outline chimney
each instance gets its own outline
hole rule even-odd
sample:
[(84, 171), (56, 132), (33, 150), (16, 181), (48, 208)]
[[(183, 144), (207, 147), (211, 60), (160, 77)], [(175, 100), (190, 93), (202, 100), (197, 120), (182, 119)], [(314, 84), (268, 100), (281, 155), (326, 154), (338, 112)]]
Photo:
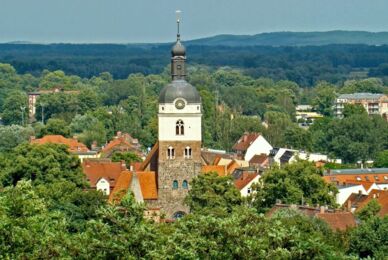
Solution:
[(121, 160), (121, 166), (122, 170), (127, 170), (126, 164), (124, 160)]
[(30, 136), (30, 142), (36, 139), (36, 137), (34, 136)]
[(320, 213), (325, 213), (325, 208), (326, 207), (322, 206), (320, 208)]
[(244, 134), (243, 139), (244, 142), (247, 142), (248, 134), (246, 134), (248, 133)]
[(74, 140), (78, 141), (78, 138), (75, 134), (73, 137)]
[(351, 200), (348, 200), (347, 205), (347, 211), (350, 212), (351, 212), (352, 204)]
[(120, 131), (117, 132), (117, 136), (119, 139), (122, 135), (122, 132)]
[(91, 147), (92, 150), (96, 150), (97, 148), (97, 141), (93, 141)]

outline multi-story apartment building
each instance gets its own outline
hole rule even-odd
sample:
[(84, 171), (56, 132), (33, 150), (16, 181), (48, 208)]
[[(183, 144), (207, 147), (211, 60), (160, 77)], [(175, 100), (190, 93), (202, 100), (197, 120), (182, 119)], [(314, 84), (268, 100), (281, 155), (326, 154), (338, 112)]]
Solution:
[(352, 94), (343, 94), (338, 97), (335, 102), (334, 109), (334, 115), (342, 119), (344, 106), (346, 104), (361, 104), (365, 109), (369, 115), (374, 114), (378, 114), (388, 120), (388, 96), (383, 94), (363, 93), (354, 93)]

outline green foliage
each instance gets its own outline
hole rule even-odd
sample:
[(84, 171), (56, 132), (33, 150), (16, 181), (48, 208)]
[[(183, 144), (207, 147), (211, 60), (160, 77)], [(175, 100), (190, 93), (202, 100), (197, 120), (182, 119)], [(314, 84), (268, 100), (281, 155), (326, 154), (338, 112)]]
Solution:
[(377, 167), (381, 168), (388, 167), (388, 150), (386, 150), (377, 153), (376, 158), (374, 162), (374, 166)]
[(15, 124), (24, 125), (27, 123), (28, 117), (27, 95), (23, 92), (17, 91), (13, 91), (8, 94), (8, 95), (4, 102), (2, 109), (2, 118), (3, 122), (7, 125)]
[(32, 144), (21, 144), (6, 155), (7, 163), (5, 167), (0, 170), (1, 183), (5, 186), (8, 185), (16, 185), (18, 181), (23, 179), (30, 180), (37, 184), (47, 184), (59, 180), (65, 180), (70, 181), (81, 187), (85, 187), (86, 184), (78, 158), (74, 155), (69, 154), (68, 149), (65, 145), (47, 144), (42, 145)]
[(192, 180), (191, 188), (185, 201), (193, 213), (208, 214), (218, 216), (225, 216), (232, 211), (234, 206), (241, 205), (242, 199), (239, 191), (235, 187), (231, 178), (229, 177), (220, 177), (214, 172), (200, 175)]
[(0, 126), (0, 152), (6, 152), (11, 150), (20, 144), (24, 142), (28, 142), (31, 136), (34, 136), (34, 129), (30, 127), (25, 127), (27, 128), (17, 125), (12, 125), (10, 126)]
[(142, 158), (141, 158), (136, 154), (132, 152), (115, 152), (114, 154), (113, 152), (112, 158), (111, 158), (113, 162), (116, 162), (125, 161), (126, 165), (129, 167), (130, 164), (134, 162), (142, 162)]
[(366, 221), (371, 218), (377, 216), (377, 215), (381, 209), (381, 206), (376, 199), (372, 199), (367, 205), (357, 212), (357, 216), (360, 220), (365, 221)]
[(356, 228), (350, 231), (349, 238), (349, 253), (354, 254), (360, 258), (364, 258), (369, 257), (377, 259), (386, 259), (388, 256), (388, 238), (386, 234), (388, 227), (388, 218), (386, 215), (384, 218), (372, 217), (364, 222), (363, 222)]
[(64, 120), (52, 118), (47, 121), (46, 125), (42, 128), (40, 133), (40, 137), (47, 135), (61, 135), (65, 137), (70, 137), (70, 129), (68, 125)]
[(288, 128), (292, 127), (294, 125), (293, 124), (290, 118), (287, 114), (281, 112), (277, 112), (269, 111), (264, 116), (265, 122), (266, 122), (268, 126), (264, 131), (264, 135), (265, 137), (272, 146), (277, 147), (281, 147), (285, 146), (286, 142), (286, 138), (285, 134)]
[(299, 204), (306, 203), (310, 205), (326, 205), (334, 207), (336, 206), (335, 199), (335, 194), (338, 192), (334, 185), (328, 184), (322, 179), (320, 170), (315, 167), (314, 164), (307, 161), (299, 161), (291, 164), (287, 164), (284, 168), (274, 167), (263, 174), (260, 185), (257, 185), (252, 200), (254, 206), (260, 213), (270, 208), (279, 200), (287, 204)]
[(343, 113), (344, 117), (350, 117), (354, 115), (367, 115), (367, 112), (363, 106), (364, 105), (358, 104), (345, 104), (344, 107)]

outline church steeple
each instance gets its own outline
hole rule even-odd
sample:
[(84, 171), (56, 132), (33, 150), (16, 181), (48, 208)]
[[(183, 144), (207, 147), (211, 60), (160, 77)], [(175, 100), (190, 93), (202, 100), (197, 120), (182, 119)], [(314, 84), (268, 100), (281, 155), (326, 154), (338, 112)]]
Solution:
[(185, 48), (181, 42), (180, 37), (180, 11), (176, 11), (177, 15), (177, 38), (176, 42), (171, 51), (172, 56), (171, 61), (171, 72), (172, 80), (184, 80), (186, 75), (185, 66), (186, 56), (186, 52)]

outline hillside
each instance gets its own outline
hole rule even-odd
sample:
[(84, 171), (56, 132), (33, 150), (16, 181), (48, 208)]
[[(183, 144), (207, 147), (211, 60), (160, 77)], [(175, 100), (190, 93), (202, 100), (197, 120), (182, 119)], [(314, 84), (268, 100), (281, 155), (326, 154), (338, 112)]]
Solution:
[(253, 35), (220, 35), (188, 41), (187, 44), (196, 45), (227, 46), (310, 46), (308, 45), (315, 46), (333, 44), (355, 44), (378, 45), (388, 44), (388, 32), (378, 32), (378, 33), (362, 31), (329, 31), (327, 32), (278, 32), (264, 33)]

